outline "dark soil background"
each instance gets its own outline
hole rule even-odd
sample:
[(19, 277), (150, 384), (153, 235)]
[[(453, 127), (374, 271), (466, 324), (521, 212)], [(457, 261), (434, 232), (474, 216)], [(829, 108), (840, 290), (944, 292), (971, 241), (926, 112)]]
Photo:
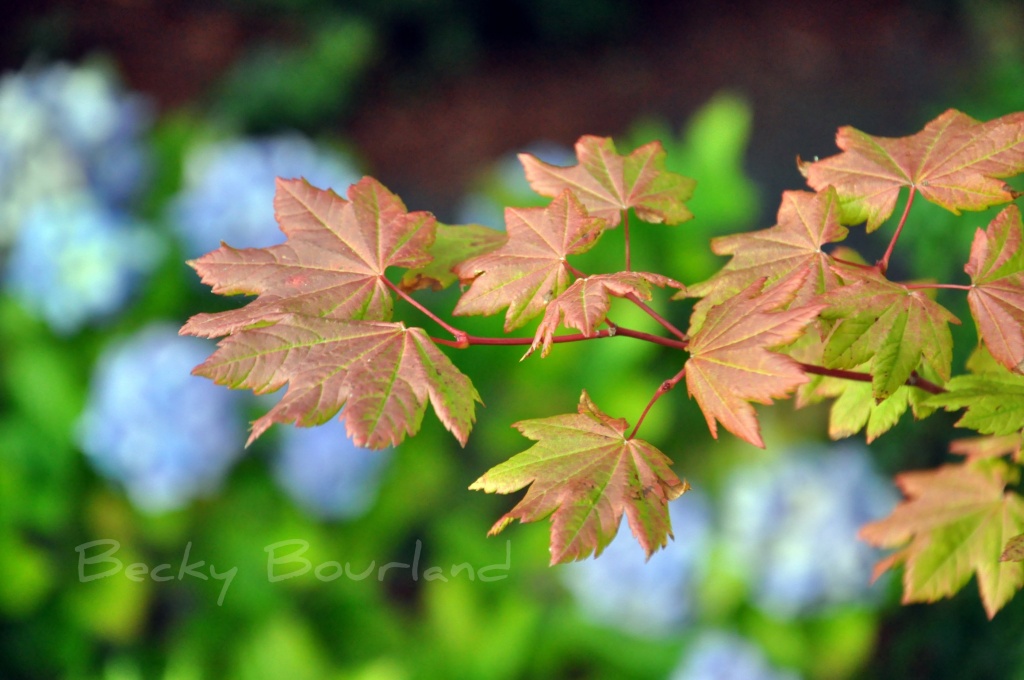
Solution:
[[(447, 204), (457, 198), (480, 167), (496, 156), (540, 139), (570, 144), (581, 134), (617, 135), (640, 116), (657, 116), (678, 124), (714, 93), (726, 87), (743, 95), (753, 104), (754, 124), (747, 169), (768, 195), (801, 185), (791, 159), (832, 153), (835, 128), (846, 123), (883, 136), (909, 134), (969, 83), (985, 54), (960, 4), (938, 0), (821, 2), (807, 0), (717, 3), (652, 0), (633, 2), (529, 2), (477, 3), (456, 1), (371, 3), (338, 3), (331, 8), (370, 19), (380, 37), (375, 57), (346, 106), (330, 124), (368, 161), (369, 171), (401, 194)], [(16, 68), (35, 56), (79, 58), (100, 50), (114, 57), (128, 86), (149, 94), (163, 111), (205, 100), (237, 58), (252, 44), (301, 44), (325, 3), (93, 0), (87, 3), (53, 0), (14, 7), (0, 53), (0, 67)]]

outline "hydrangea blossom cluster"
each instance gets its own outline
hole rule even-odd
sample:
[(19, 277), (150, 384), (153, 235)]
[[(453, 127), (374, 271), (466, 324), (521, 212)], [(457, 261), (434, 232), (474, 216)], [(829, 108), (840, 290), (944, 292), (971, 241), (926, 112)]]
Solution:
[(297, 503), (313, 515), (328, 519), (354, 518), (364, 513), (375, 500), (383, 471), (390, 458), (390, 451), (377, 451), (357, 448), (347, 436), (342, 422), (336, 418), (329, 422), (313, 428), (281, 427), (278, 455), (273, 468), (277, 481)]
[(722, 631), (708, 631), (697, 637), (681, 664), (671, 676), (672, 680), (797, 680), (798, 676), (795, 672), (777, 670), (772, 667), (759, 647), (753, 643), (735, 634)]
[(878, 474), (866, 449), (858, 444), (835, 447), (820, 447), (786, 453), (768, 464), (746, 466), (735, 471), (726, 484), (723, 501), (723, 532), (727, 550), (751, 584), (756, 605), (782, 617), (792, 617), (832, 605), (869, 600), (878, 589), (870, 589), (871, 571), (879, 552), (857, 539), (858, 527), (889, 514), (899, 498), (891, 482)]
[(61, 333), (71, 333), (95, 319), (108, 316), (126, 304), (135, 283), (155, 265), (160, 247), (154, 236), (125, 212), (130, 200), (143, 185), (147, 156), (141, 135), (149, 125), (148, 110), (142, 98), (121, 92), (110, 73), (95, 67), (59, 65), (0, 76), (0, 248), (10, 246), (3, 284), (7, 290)]
[(139, 95), (122, 92), (114, 77), (107, 71), (97, 66), (53, 65), (0, 75), (0, 245), (8, 244), (18, 231), (23, 217), (36, 204), (70, 192), (83, 192), (94, 195), (99, 202), (113, 208), (124, 208), (132, 197), (143, 187), (148, 161), (147, 147), (141, 141), (151, 122), (150, 107)]
[(276, 177), (303, 177), (319, 188), (331, 188), (344, 197), (349, 185), (359, 180), (362, 175), (351, 161), (339, 152), (318, 147), (301, 135), (289, 133), (271, 137), (232, 139), (198, 147), (188, 154), (185, 160), (185, 177), (182, 192), (171, 202), (170, 219), (183, 240), (188, 256), (194, 257), (216, 249), (222, 241), (236, 248), (271, 246), (284, 241), (285, 237), (278, 227), (273, 210)]
[(616, 627), (633, 634), (646, 636), (669, 634), (685, 623), (693, 612), (695, 595), (704, 567), (703, 559), (708, 555), (711, 535), (711, 516), (709, 504), (699, 491), (691, 490), (682, 498), (668, 505), (675, 538), (664, 549), (657, 552), (647, 562), (642, 551), (629, 535), (629, 529), (624, 517), (617, 536), (598, 558), (565, 565), (562, 571), (565, 585), (572, 594), (583, 612), (595, 622)]
[(72, 333), (90, 321), (102, 319), (120, 310), (132, 295), (136, 285), (155, 263), (161, 247), (155, 236), (127, 214), (118, 212), (97, 201), (92, 194), (78, 192), (34, 205), (24, 217), (19, 235), (12, 248), (4, 282), (8, 291), (60, 334)]
[(128, 338), (107, 347), (94, 368), (88, 402), (78, 424), (79, 444), (97, 470), (123, 485), (134, 505), (151, 512), (178, 508), (195, 498), (213, 491), (243, 450), (244, 430), (239, 393), (226, 390), (205, 379), (190, 375), (191, 368), (204, 360), (210, 351), (209, 342), (196, 338), (179, 336), (175, 325), (156, 323)]

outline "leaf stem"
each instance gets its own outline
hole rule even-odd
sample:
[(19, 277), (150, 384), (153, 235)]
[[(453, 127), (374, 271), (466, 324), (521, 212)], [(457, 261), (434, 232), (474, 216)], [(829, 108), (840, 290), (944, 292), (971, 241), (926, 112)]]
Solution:
[[(797, 362), (799, 366), (804, 372), (823, 376), (863, 382), (872, 382), (873, 377), (870, 373), (828, 368), (807, 363)], [(932, 394), (939, 394), (947, 392), (944, 388), (922, 377), (915, 370), (906, 381), (907, 386), (917, 387)]]
[(629, 293), (626, 298), (635, 304), (671, 333), (682, 341), (687, 344), (689, 339), (687, 335), (645, 303), (637, 296), (633, 293)]
[(622, 212), (622, 219), (624, 238), (625, 266), (625, 271), (631, 271), (631, 249), (628, 214), (628, 209), (624, 209)]
[(568, 271), (578, 278), (583, 279), (588, 278), (587, 274), (578, 269), (563, 258), (562, 263)]
[(893, 250), (906, 222), (912, 204), (916, 195), (916, 187), (911, 184), (904, 211), (901, 217), (894, 234), (881, 260), (876, 263), (876, 266), (883, 275), (886, 273)]
[[(597, 330), (593, 335), (573, 334), (554, 336), (551, 341), (555, 343), (575, 342), (617, 336), (631, 337), (667, 347), (686, 351), (688, 343), (643, 332), (611, 324), (610, 328)], [(492, 345), (515, 346), (529, 345), (533, 344), (533, 338), (525, 337), (487, 337), (464, 334), (464, 342), (448, 340), (441, 338), (432, 338), (436, 343), (446, 346), (463, 349), (473, 345)]]
[(902, 285), (908, 289), (940, 289), (971, 290), (972, 286), (960, 284), (939, 284), (917, 283), (908, 283)]
[(673, 377), (661, 383), (644, 409), (633, 429), (626, 440), (632, 440), (636, 434), (651, 408), (662, 396), (673, 389), (685, 376), (685, 364), (684, 367)]
[(439, 317), (385, 277), (381, 275), (380, 279), (384, 281), (387, 286), (402, 298), (431, 319), (451, 334), (455, 339), (454, 343), (447, 341), (442, 343), (450, 346), (463, 348), (468, 346), (468, 340), (469, 336), (466, 332), (452, 326)]

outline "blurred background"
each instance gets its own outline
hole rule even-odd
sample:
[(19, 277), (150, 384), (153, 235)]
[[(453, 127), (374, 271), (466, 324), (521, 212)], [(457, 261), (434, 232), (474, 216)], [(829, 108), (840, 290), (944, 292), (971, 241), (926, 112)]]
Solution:
[[(308, 430), (277, 426), (245, 451), (246, 425), (272, 403), (188, 375), (212, 345), (176, 334), (189, 315), (240, 305), (210, 294), (184, 262), (225, 242), (240, 248), (281, 242), (271, 207), (274, 176), (300, 176), (342, 192), (365, 173), (377, 177), (415, 209), (431, 210), (444, 222), (501, 225), (504, 205), (535, 205), (514, 154), (525, 149), (550, 162), (571, 164), (572, 143), (582, 134), (613, 135), (621, 152), (658, 138), (669, 152), (669, 168), (697, 179), (692, 223), (636, 233), (634, 263), (691, 284), (723, 264), (706, 246), (714, 235), (772, 226), (781, 190), (802, 188), (793, 158), (832, 155), (836, 128), (847, 123), (877, 135), (906, 136), (949, 106), (984, 120), (1024, 108), (1024, 10), (1018, 2), (950, 0), (694, 3), (659, 0), (519, 0), (497, 3), (462, 0), (92, 0), (43, 0), (7, 8), (0, 39), (0, 676), (7, 678), (160, 679), (237, 678), (708, 678), (1024, 678), (1024, 605), (1019, 598), (987, 623), (972, 583), (958, 597), (929, 606), (900, 607), (897, 578), (868, 585), (876, 552), (854, 538), (859, 525), (887, 514), (898, 499), (891, 474), (943, 462), (954, 417), (904, 422), (867, 448), (863, 435), (828, 443), (826, 407), (761, 409), (768, 450), (752, 449), (726, 433), (717, 443), (681, 389), (657, 403), (642, 434), (670, 456), (695, 490), (671, 505), (676, 541), (645, 564), (639, 546), (624, 532), (599, 559), (550, 569), (545, 523), (513, 527), (492, 539), (485, 532), (516, 500), (466, 490), (486, 469), (528, 447), (511, 422), (572, 411), (584, 387), (605, 412), (634, 422), (659, 382), (677, 372), (678, 359), (652, 346), (623, 341), (557, 346), (546, 360), (488, 346), (450, 354), (487, 402), (464, 450), (428, 414), (421, 434), (390, 452), (353, 449), (336, 423)], [(959, 220), (920, 204), (893, 260), (901, 275), (961, 282), (971, 236), (983, 215)], [(472, 333), (497, 335), (500, 318), (459, 320)], [(852, 240), (869, 257), (885, 248), (885, 231)], [(975, 339), (970, 321), (958, 330), (958, 369)], [(457, 290), (424, 295), (433, 310), (450, 311)], [(589, 261), (614, 270), (622, 257), (609, 251)], [(941, 299), (965, 320), (963, 299)], [(685, 308), (665, 312), (685, 326)]]

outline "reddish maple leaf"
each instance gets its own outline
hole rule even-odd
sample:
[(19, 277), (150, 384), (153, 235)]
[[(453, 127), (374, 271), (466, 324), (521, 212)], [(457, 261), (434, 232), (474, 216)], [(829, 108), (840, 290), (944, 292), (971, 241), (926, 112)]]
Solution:
[(776, 225), (764, 230), (714, 238), (711, 242), (712, 250), (719, 255), (731, 255), (732, 259), (714, 277), (688, 288), (689, 295), (702, 298), (705, 305), (717, 304), (759, 279), (765, 279), (769, 287), (797, 276), (804, 281), (794, 300), (795, 306), (802, 306), (817, 296), (840, 285), (840, 280), (830, 266), (831, 259), (822, 249), (825, 244), (843, 241), (849, 231), (838, 222), (839, 209), (835, 190), (829, 187), (820, 192), (784, 191)]
[(651, 222), (675, 225), (691, 219), (692, 215), (683, 202), (689, 199), (696, 183), (692, 180), (664, 169), (665, 152), (660, 142), (652, 142), (636, 149), (626, 157), (618, 154), (611, 139), (593, 136), (582, 136), (574, 146), (580, 164), (569, 167), (561, 167), (548, 164), (528, 154), (518, 155), (531, 187), (542, 196), (555, 197), (568, 188), (572, 190), (586, 207), (590, 214), (605, 219), (610, 227), (619, 225), (622, 210), (633, 208), (640, 219)]
[(401, 323), (358, 321), (299, 314), (281, 314), (265, 318), (265, 325), (243, 329), (221, 340), (218, 349), (192, 372), (233, 388), (248, 388), (259, 394), (275, 391), (287, 383), (289, 388), (278, 404), (253, 424), (249, 444), (274, 423), (295, 423), (305, 427), (326, 422), (345, 406), (343, 416), (349, 435), (357, 445), (373, 448), (392, 446), (418, 431), (428, 399), (441, 421), (464, 446), (474, 420), (474, 403), (481, 400), (471, 383), (434, 344), (421, 328), (407, 328)]
[(865, 525), (860, 532), (861, 538), (878, 547), (904, 547), (875, 565), (875, 578), (895, 565), (905, 564), (903, 602), (931, 602), (956, 594), (975, 573), (986, 612), (990, 619), (1009, 601), (1024, 582), (1024, 564), (999, 561), (1009, 539), (1024, 531), (1024, 499), (1015, 493), (1005, 491), (1010, 468), (998, 459), (984, 459), (961, 465), (946, 465), (934, 470), (903, 473), (895, 479), (907, 498), (887, 518)]
[(997, 179), (1014, 176), (1024, 171), (1024, 113), (1012, 114), (984, 123), (951, 108), (929, 123), (917, 134), (899, 138), (874, 137), (851, 127), (839, 128), (836, 145), (844, 152), (816, 162), (798, 164), (812, 189), (821, 190), (830, 185), (835, 186), (851, 223), (867, 221), (867, 231), (873, 231), (892, 214), (901, 187), (912, 187), (925, 198), (957, 214), (962, 210), (979, 210), (1013, 200), (1017, 194)]
[(454, 270), (457, 264), (495, 250), (507, 242), (507, 233), (477, 224), (459, 225), (436, 224), (436, 237), (429, 250), (433, 258), (427, 265), (407, 271), (401, 280), (401, 286), (404, 290), (411, 291), (429, 287), (434, 290), (441, 290), (455, 283), (459, 279)]
[(977, 229), (965, 270), (971, 278), (972, 286), (968, 294), (968, 301), (980, 335), (993, 357), (1009, 370), (1024, 372), (1024, 251), (1022, 247), (1022, 223), (1019, 209), (1012, 205), (999, 213), (986, 230)]
[(1005, 435), (994, 435), (957, 439), (950, 442), (949, 449), (950, 453), (962, 455), (971, 459), (995, 457), (1011, 456), (1013, 460), (1020, 462), (1024, 440), (1020, 433)]
[(265, 248), (236, 249), (225, 245), (189, 263), (216, 294), (246, 294), (259, 296), (245, 307), (227, 312), (197, 314), (182, 328), (181, 333), (209, 337), (223, 336), (257, 322), (263, 317), (286, 311), (351, 319), (390, 320), (394, 303), (383, 276), (386, 267), (418, 267), (432, 260), (428, 250), (434, 238), (435, 219), (427, 212), (408, 213), (402, 201), (375, 180), (367, 177), (349, 188), (348, 202), (330, 190), (320, 190), (304, 180), (278, 180), (274, 205), (277, 221), (288, 238), (285, 243)]
[(712, 435), (717, 438), (717, 421), (735, 435), (757, 446), (763, 447), (756, 414), (749, 402), (771, 404), (773, 398), (784, 398), (794, 389), (807, 381), (807, 376), (793, 359), (768, 349), (794, 342), (825, 306), (818, 304), (782, 309), (791, 303), (805, 283), (801, 277), (793, 277), (763, 293), (764, 279), (757, 280), (744, 290), (709, 310), (701, 328), (690, 331), (689, 358), (684, 367), (689, 394), (696, 399), (705, 416)]
[(491, 469), (468, 488), (489, 493), (512, 493), (530, 485), (527, 494), (515, 507), (496, 522), (490, 531), (490, 536), (500, 532), (516, 518), (525, 523), (551, 517), (551, 564), (583, 559), (592, 554), (599, 555), (616, 535), (624, 512), (632, 532), (648, 556), (664, 546), (672, 535), (667, 505), (691, 487), (672, 472), (670, 459), (648, 442), (626, 437), (627, 421), (613, 418), (598, 410), (584, 390), (576, 413), (518, 422), (513, 426), (537, 444)]
[(922, 290), (914, 289), (890, 281), (875, 270), (843, 269), (842, 276), (849, 284), (825, 294), (826, 309), (821, 315), (823, 319), (837, 320), (822, 354), (829, 368), (851, 369), (870, 361), (874, 397), (884, 399), (901, 387), (924, 359), (942, 380), (949, 380), (952, 357), (952, 339), (948, 323), (960, 324), (959, 320), (946, 309), (928, 298)]
[(523, 325), (538, 314), (568, 287), (571, 276), (565, 257), (590, 250), (605, 228), (604, 220), (589, 216), (583, 206), (571, 192), (565, 191), (546, 208), (507, 208), (505, 213), (508, 241), (497, 250), (455, 265), (455, 271), (463, 282), (472, 282), (452, 312), (457, 315), (492, 314), (507, 307), (504, 329), (508, 332)]
[(586, 336), (592, 336), (600, 324), (605, 320), (610, 304), (610, 297), (624, 298), (632, 294), (643, 300), (650, 300), (652, 296), (651, 284), (661, 287), (667, 286), (682, 289), (683, 285), (665, 276), (641, 272), (618, 272), (620, 273), (596, 275), (576, 280), (548, 306), (535, 334), (534, 340), (526, 355), (530, 354), (540, 347), (542, 357), (547, 355), (560, 320), (565, 326), (579, 330)]

